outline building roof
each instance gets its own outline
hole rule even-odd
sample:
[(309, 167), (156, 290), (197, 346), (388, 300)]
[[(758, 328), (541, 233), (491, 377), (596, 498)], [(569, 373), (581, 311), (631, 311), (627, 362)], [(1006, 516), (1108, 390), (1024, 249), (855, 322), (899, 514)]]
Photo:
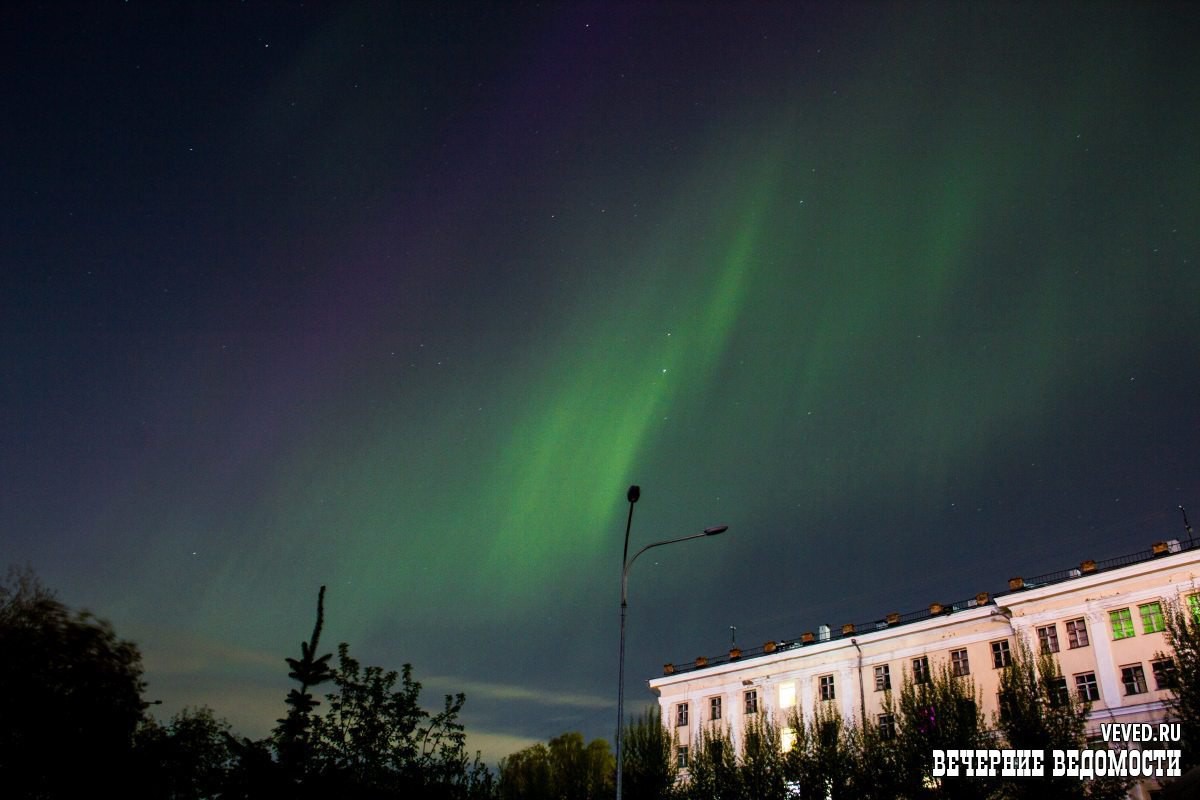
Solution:
[(1075, 566), (1028, 578), (1010, 578), (1007, 589), (996, 593), (982, 592), (969, 599), (947, 603), (933, 603), (928, 607), (906, 613), (894, 613), (863, 623), (850, 623), (835, 629), (822, 630), (820, 636), (810, 631), (790, 639), (768, 642), (759, 647), (733, 649), (722, 654), (664, 666), (664, 675), (669, 676), (736, 662), (740, 663), (756, 657), (797, 649), (839, 639), (846, 639), (950, 615), (987, 605), (997, 605), (997, 598), (1008, 597), (1029, 590), (1070, 581), (1184, 552), (1200, 549), (1200, 541), (1190, 539), (1161, 541), (1144, 550), (1099, 561), (1088, 559)]

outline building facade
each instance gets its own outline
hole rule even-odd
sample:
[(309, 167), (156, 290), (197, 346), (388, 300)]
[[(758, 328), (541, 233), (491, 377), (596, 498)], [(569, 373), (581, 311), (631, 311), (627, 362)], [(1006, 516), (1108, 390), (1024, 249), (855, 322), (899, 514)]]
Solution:
[[(663, 720), (677, 734), (679, 763), (684, 764), (702, 725), (718, 723), (729, 728), (736, 744), (750, 715), (769, 714), (773, 720), (785, 720), (795, 708), (811, 721), (820, 704), (832, 705), (847, 720), (862, 720), (885, 729), (894, 724), (883, 703), (889, 689), (899, 690), (906, 676), (918, 678), (948, 666), (953, 675), (971, 676), (983, 701), (981, 711), (989, 721), (998, 708), (1000, 674), (1022, 639), (1034, 654), (1048, 650), (1056, 655), (1062, 671), (1062, 688), (1091, 701), (1088, 735), (1099, 737), (1101, 722), (1158, 722), (1164, 719), (1172, 674), (1161, 654), (1170, 648), (1165, 638), (1165, 615), (1171, 602), (1185, 603), (1200, 611), (1200, 542), (1159, 542), (1147, 551), (1102, 562), (1086, 561), (1074, 568), (1030, 579), (1010, 578), (1009, 590), (994, 596), (983, 592), (961, 603), (939, 604), (907, 615), (891, 614), (864, 625), (848, 624), (834, 631), (825, 625), (790, 642), (773, 642), (684, 665), (666, 664), (663, 676), (648, 682), (658, 695)], [(1144, 797), (1149, 788), (1141, 785), (1130, 796)]]

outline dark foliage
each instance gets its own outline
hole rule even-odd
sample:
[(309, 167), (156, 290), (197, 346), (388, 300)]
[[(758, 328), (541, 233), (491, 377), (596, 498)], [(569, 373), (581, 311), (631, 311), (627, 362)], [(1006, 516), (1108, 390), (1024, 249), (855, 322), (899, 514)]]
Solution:
[(230, 743), (228, 723), (215, 717), (210, 709), (201, 708), (196, 710), (185, 709), (173, 717), (169, 724), (162, 725), (151, 719), (145, 720), (136, 735), (137, 773), (143, 796), (171, 800), (200, 800), (218, 796), (227, 786), (235, 755)]
[(552, 739), (547, 745), (537, 744), (506, 757), (500, 762), (499, 797), (503, 800), (607, 800), (615, 795), (615, 759), (606, 740), (596, 739), (585, 746), (582, 734), (573, 731)]
[(110, 624), (87, 613), (70, 611), (28, 571), (11, 570), (0, 588), (0, 781), (7, 797), (81, 797), (124, 787), (133, 766), (134, 734), (143, 715), (141, 658), (136, 646), (117, 637)]
[(644, 713), (640, 715), (627, 726), (623, 738), (623, 794), (626, 800), (663, 800), (671, 796), (678, 772), (674, 755), (675, 743), (672, 736), (663, 725), (659, 705), (653, 705)]

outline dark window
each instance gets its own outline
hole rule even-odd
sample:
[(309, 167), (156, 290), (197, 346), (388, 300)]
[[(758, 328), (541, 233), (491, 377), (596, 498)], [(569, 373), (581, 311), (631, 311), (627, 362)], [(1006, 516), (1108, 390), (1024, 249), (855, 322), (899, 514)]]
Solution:
[(1143, 667), (1139, 664), (1121, 667), (1122, 679), (1125, 689), (1126, 695), (1134, 695), (1147, 692), (1147, 686)]
[(1094, 672), (1077, 673), (1074, 677), (1076, 688), (1079, 696), (1082, 701), (1098, 701), (1100, 698), (1096, 677)]
[(965, 676), (970, 674), (968, 655), (966, 649), (959, 649), (950, 652), (952, 674), (955, 676)]
[(889, 664), (874, 667), (875, 683), (875, 691), (885, 691), (891, 689)]
[(678, 769), (686, 769), (688, 766), (688, 759), (689, 753), (688, 746), (679, 746), (676, 753), (677, 765)]
[(1066, 622), (1066, 628), (1068, 636), (1068, 644), (1071, 649), (1089, 646), (1089, 642), (1085, 619), (1083, 617)]
[(1007, 667), (1011, 664), (1011, 654), (1008, 639), (991, 642), (991, 647), (994, 668), (999, 669)]
[(1037, 628), (1037, 634), (1041, 651), (1044, 653), (1055, 653), (1059, 652), (1059, 645), (1056, 624)]
[(913, 674), (914, 683), (921, 684), (930, 682), (930, 674), (928, 658), (923, 656), (912, 660)]
[(1046, 679), (1046, 685), (1047, 693), (1050, 705), (1056, 708), (1068, 705), (1070, 701), (1066, 678), (1061, 676)]
[(1156, 686), (1156, 690), (1167, 690), (1177, 688), (1177, 676), (1176, 667), (1174, 661), (1170, 659), (1162, 659), (1151, 663), (1153, 674), (1155, 678)]
[(718, 696), (710, 698), (710, 720), (717, 720), (721, 719), (722, 703), (722, 698)]
[(677, 706), (676, 721), (677, 727), (684, 727), (689, 724), (688, 717), (689, 708), (687, 703), (682, 703)]
[(819, 678), (820, 698), (822, 701), (835, 700), (835, 684), (833, 675), (824, 675)]
[(885, 741), (890, 741), (895, 739), (896, 735), (894, 714), (880, 714), (878, 717), (878, 727), (880, 738)]
[(748, 715), (758, 713), (758, 705), (757, 690), (750, 690), (745, 692), (744, 697), (744, 712)]

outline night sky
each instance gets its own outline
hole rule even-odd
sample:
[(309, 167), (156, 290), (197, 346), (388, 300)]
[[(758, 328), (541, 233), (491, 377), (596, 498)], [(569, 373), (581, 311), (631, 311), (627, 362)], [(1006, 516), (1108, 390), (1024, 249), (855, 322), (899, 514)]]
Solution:
[(286, 664), (312, 630), (318, 586), (328, 584), (325, 651), (344, 640), (365, 664), (414, 665), (428, 708), (462, 690), (470, 742), (490, 760), (567, 730), (611, 738), (615, 721), (620, 560), (629, 484), (641, 484), (630, 549), (724, 523), (728, 534), (647, 553), (631, 573), (627, 709), (652, 701), (644, 681), (676, 663), (742, 646), (1002, 589), (1010, 575), (1036, 575), (1185, 536), (1178, 505), (1200, 521), (1200, 19), (1194, 3), (584, 4), (98, 2), (5, 4), (0, 13), (0, 343), (0, 566), (29, 564), (69, 604), (99, 613), (141, 646), (158, 713), (206, 703), (244, 735), (262, 736), (285, 711)]

